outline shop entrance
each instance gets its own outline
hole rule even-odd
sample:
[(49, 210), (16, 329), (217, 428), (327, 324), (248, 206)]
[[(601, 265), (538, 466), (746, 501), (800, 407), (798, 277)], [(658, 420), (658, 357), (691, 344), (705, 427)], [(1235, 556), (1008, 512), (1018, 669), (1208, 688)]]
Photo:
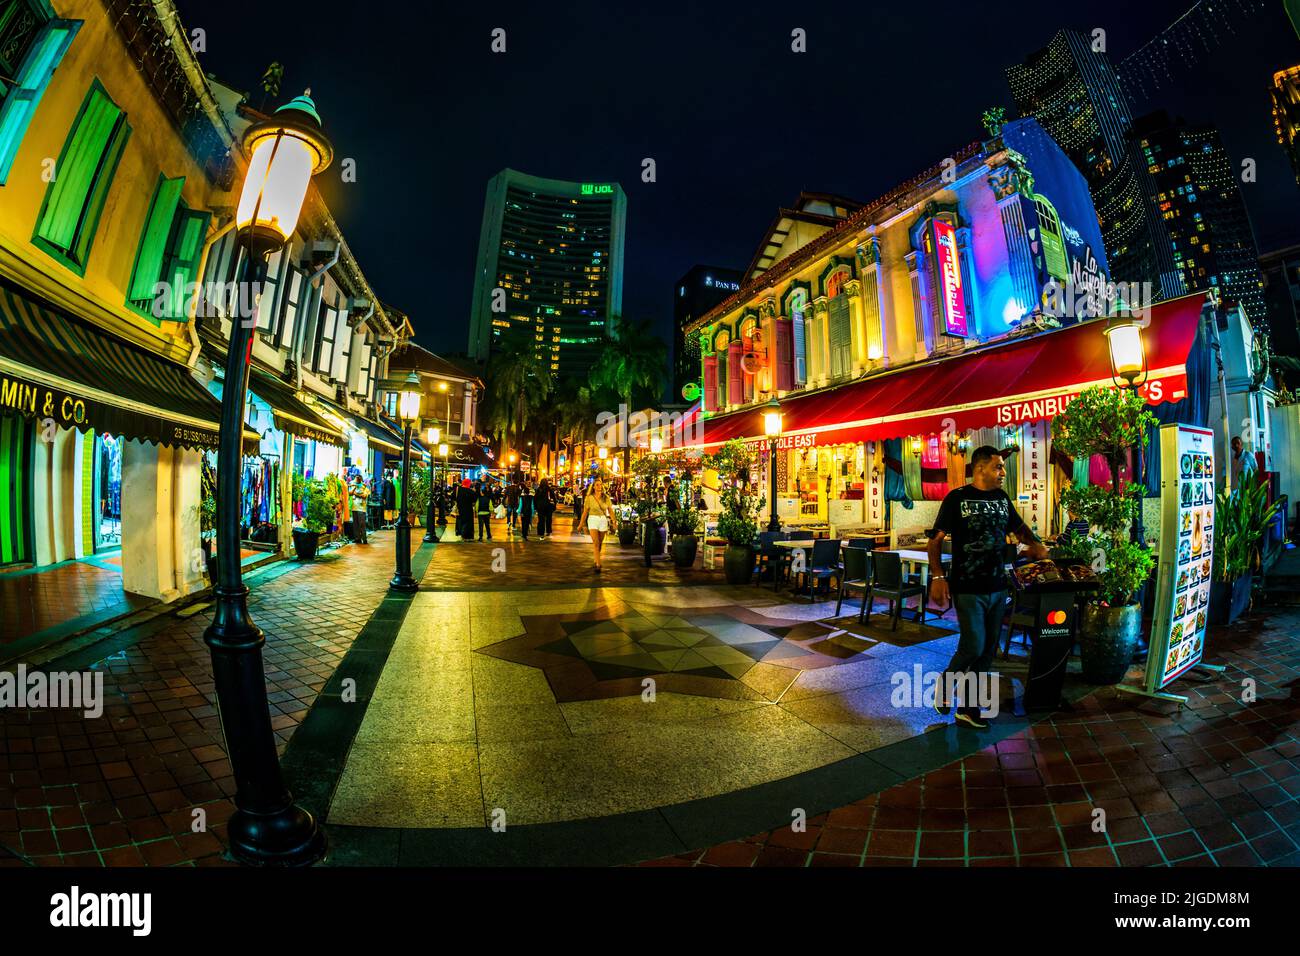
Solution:
[(28, 419), (10, 415), (0, 416), (0, 566), (30, 563), (34, 560), (32, 542), (32, 462), (34, 426)]
[(95, 510), (92, 525), (92, 553), (121, 548), (122, 540), (121, 507), (122, 479), (122, 455), (123, 439), (106, 433), (100, 433), (95, 436), (92, 491)]

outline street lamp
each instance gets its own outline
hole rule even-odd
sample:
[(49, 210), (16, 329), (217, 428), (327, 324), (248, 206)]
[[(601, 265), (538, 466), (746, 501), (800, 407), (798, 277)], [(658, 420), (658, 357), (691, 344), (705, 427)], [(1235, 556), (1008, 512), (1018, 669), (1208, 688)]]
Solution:
[[(247, 608), (248, 589), (242, 580), (239, 539), (243, 432), (253, 322), (243, 319), (233, 322), (225, 365), (217, 471), (217, 522), (218, 548), (214, 619), (203, 635), (211, 655), (219, 715), (236, 786), (236, 811), (227, 823), (231, 854), (242, 862), (260, 865), (306, 865), (324, 855), (325, 838), (311, 814), (295, 804), (283, 781), (269, 711), (263, 662), (264, 632), (253, 622)], [(333, 156), (309, 90), (246, 131), (243, 143), (249, 162), (236, 213), (237, 238), (245, 249), (239, 282), (257, 290), (265, 279), (269, 255), (283, 247), (293, 234), (312, 176), (327, 168)]]
[(764, 416), (764, 431), (769, 443), (769, 463), (770, 469), (769, 492), (771, 500), (769, 532), (779, 532), (781, 529), (777, 511), (777, 477), (776, 448), (777, 440), (781, 435), (783, 427), (783, 418), (778, 399), (774, 397), (765, 407)]
[(413, 577), (411, 571), (410, 536), (410, 523), (408, 517), (408, 505), (410, 474), (410, 451), (413, 428), (420, 415), (420, 404), (419, 377), (413, 370), (406, 380), (404, 389), (399, 394), (398, 415), (403, 427), (402, 474), (402, 487), (398, 521), (396, 527), (396, 572), (390, 583), (390, 589), (405, 592), (418, 590), (418, 583)]
[(662, 438), (656, 434), (655, 436), (651, 437), (649, 443), (650, 454), (657, 455), (662, 452), (663, 444)]
[(1108, 341), (1112, 371), (1112, 378), (1117, 387), (1137, 388), (1146, 382), (1147, 371), (1146, 357), (1140, 326), (1134, 319), (1124, 319), (1111, 322), (1105, 329)]
[[(1117, 387), (1135, 391), (1145, 383), (1148, 371), (1144, 344), (1139, 323), (1131, 318), (1113, 320), (1105, 328), (1109, 349), (1112, 371), (1112, 380)], [(1145, 493), (1145, 468), (1144, 457), (1145, 435), (1137, 443), (1138, 459), (1134, 477), (1142, 493), (1139, 499), (1131, 536), (1132, 541), (1146, 547), (1145, 534), (1142, 510)]]
[[(438, 539), (435, 530), (434, 466), (431, 455), (429, 466), (429, 497), (426, 522), (427, 530), (422, 540), (426, 543), (436, 543)], [(428, 443), (430, 448), (437, 446), (441, 439), (441, 430), (436, 425), (428, 429), (427, 433)]]

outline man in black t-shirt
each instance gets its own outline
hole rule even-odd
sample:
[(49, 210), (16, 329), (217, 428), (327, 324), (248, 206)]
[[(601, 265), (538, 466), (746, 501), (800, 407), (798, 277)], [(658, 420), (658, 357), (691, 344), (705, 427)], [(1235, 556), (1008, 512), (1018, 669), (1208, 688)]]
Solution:
[(959, 681), (968, 689), (962, 706), (957, 708), (957, 720), (977, 729), (988, 726), (980, 717), (980, 707), (971, 703), (970, 690), (981, 680), (987, 681), (1004, 615), (1008, 589), (1003, 557), (1008, 533), (1029, 546), (1029, 555), (1035, 559), (1047, 558), (1047, 551), (1015, 509), (1003, 486), (1007, 474), (1001, 453), (991, 446), (980, 446), (972, 455), (972, 483), (949, 492), (942, 502), (928, 548), (930, 569), (941, 569), (941, 542), (952, 537), (951, 581), (940, 571), (931, 575), (931, 602), (945, 606), (951, 593), (960, 629), (958, 646), (937, 689), (935, 707), (943, 716), (950, 712), (949, 689)]

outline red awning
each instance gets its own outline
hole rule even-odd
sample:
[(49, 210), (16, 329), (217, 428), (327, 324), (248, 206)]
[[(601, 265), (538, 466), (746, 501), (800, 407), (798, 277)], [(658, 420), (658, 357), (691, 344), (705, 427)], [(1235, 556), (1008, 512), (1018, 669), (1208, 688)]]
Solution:
[[(1113, 385), (1104, 320), (1094, 320), (1008, 342), (984, 350), (915, 365), (834, 388), (782, 400), (784, 448), (857, 442), (1010, 425), (1052, 418), (1087, 385)], [(1178, 401), (1187, 396), (1186, 362), (1197, 332), (1205, 295), (1193, 295), (1152, 306), (1150, 324), (1143, 333), (1149, 372), (1141, 391), (1150, 404)], [(734, 438), (762, 440), (762, 405), (704, 420), (703, 446), (710, 449)]]

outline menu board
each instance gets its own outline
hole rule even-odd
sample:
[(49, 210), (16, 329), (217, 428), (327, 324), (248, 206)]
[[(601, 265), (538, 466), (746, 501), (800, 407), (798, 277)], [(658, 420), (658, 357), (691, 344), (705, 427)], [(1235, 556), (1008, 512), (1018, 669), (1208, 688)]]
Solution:
[(1201, 661), (1206, 635), (1214, 537), (1215, 467), (1212, 431), (1200, 427), (1172, 424), (1160, 428), (1161, 458), (1161, 525), (1157, 575), (1157, 592), (1146, 677), (1148, 692), (1158, 691)]

